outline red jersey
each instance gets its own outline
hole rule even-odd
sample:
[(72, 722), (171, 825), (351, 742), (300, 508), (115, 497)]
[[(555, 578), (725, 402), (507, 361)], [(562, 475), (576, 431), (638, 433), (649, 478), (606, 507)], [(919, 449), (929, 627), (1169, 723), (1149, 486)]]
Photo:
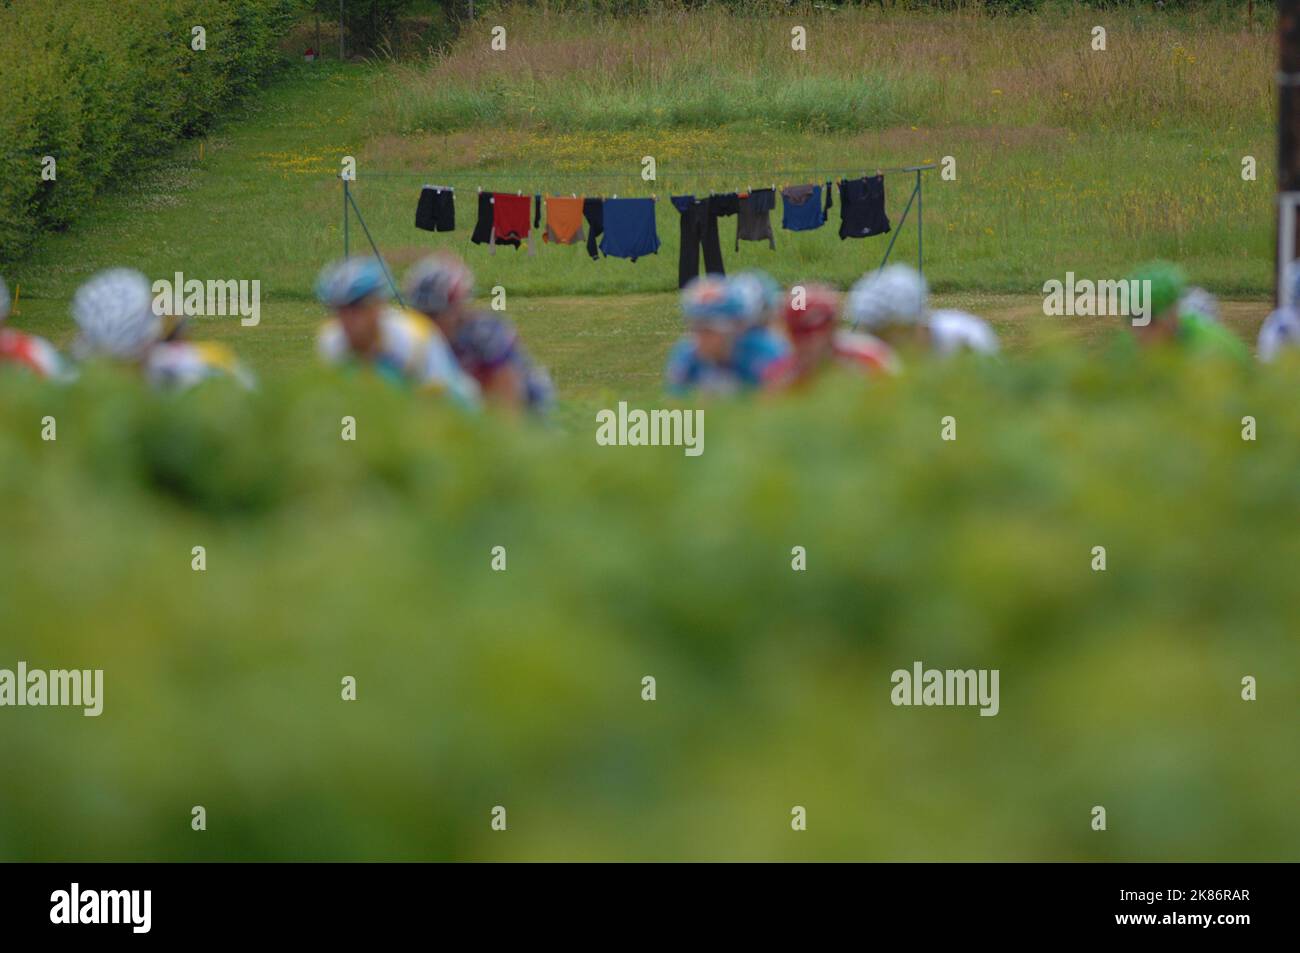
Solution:
[(63, 362), (57, 350), (47, 341), (42, 338), (25, 334), (11, 329), (0, 327), (0, 363), (11, 363), (24, 367), (42, 377), (55, 377), (63, 374)]
[(835, 333), (832, 346), (834, 358), (837, 364), (871, 374), (893, 374), (899, 372), (900, 366), (896, 353), (885, 343), (872, 335), (840, 330)]

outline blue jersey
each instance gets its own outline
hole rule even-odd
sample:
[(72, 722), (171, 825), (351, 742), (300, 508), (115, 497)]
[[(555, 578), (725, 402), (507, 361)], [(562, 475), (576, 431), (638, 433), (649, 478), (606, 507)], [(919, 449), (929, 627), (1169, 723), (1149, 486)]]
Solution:
[(758, 388), (768, 386), (789, 370), (792, 360), (792, 351), (787, 341), (766, 327), (758, 326), (746, 330), (737, 339), (733, 352), (731, 365), (747, 388)]
[(689, 336), (679, 340), (670, 351), (665, 372), (667, 391), (674, 396), (684, 396), (691, 393), (699, 393), (715, 395), (728, 395), (736, 393), (743, 389), (743, 384), (739, 376), (730, 366), (718, 364), (705, 359), (699, 354), (694, 338)]
[(723, 395), (762, 388), (777, 382), (792, 365), (792, 354), (789, 346), (783, 338), (763, 326), (746, 330), (736, 340), (729, 360), (725, 363), (714, 362), (700, 356), (694, 337), (688, 336), (679, 340), (670, 353), (666, 369), (666, 387), (671, 394), (680, 395), (694, 392)]

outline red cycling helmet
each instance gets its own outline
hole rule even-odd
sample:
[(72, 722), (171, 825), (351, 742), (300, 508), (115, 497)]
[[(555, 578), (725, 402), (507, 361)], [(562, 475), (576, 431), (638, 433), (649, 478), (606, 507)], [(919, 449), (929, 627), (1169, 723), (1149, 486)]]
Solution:
[(788, 331), (794, 337), (823, 331), (834, 324), (839, 309), (840, 295), (835, 289), (822, 285), (794, 285), (787, 294), (782, 311), (782, 316)]

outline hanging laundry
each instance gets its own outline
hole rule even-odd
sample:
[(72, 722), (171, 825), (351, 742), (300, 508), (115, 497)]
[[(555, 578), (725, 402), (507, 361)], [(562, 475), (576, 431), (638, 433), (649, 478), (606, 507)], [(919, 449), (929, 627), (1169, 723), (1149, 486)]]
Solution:
[(529, 254), (535, 254), (529, 225), (531, 196), (495, 192), (492, 196), (494, 209), (493, 214), (493, 225), (491, 245), (528, 240)]
[(699, 275), (699, 261), (702, 249), (705, 273), (725, 275), (717, 223), (718, 214), (715, 209), (714, 197), (697, 200), (693, 195), (671, 196), (671, 202), (680, 214), (679, 269), (679, 288), (685, 287), (688, 282)]
[(738, 214), (739, 210), (739, 196), (735, 193), (725, 193), (723, 194), (715, 194), (710, 196), (711, 210), (720, 217)]
[(532, 227), (536, 229), (541, 227), (542, 198), (542, 194), (535, 194), (533, 198), (534, 206), (533, 220)]
[(494, 193), (492, 197), (494, 206), (493, 221), (493, 230), (498, 241), (527, 238), (530, 233), (529, 216), (531, 199), (527, 196), (504, 193)]
[[(785, 230), (802, 231), (817, 229), (825, 223), (827, 216), (826, 212), (822, 207), (822, 186), (813, 184), (786, 187), (782, 191), (783, 215), (782, 226)], [(828, 188), (826, 197), (829, 201), (830, 193)]]
[(770, 220), (770, 213), (775, 207), (775, 189), (767, 188), (752, 191), (739, 199), (739, 213), (736, 236), (736, 248), (738, 252), (740, 240), (753, 241), (767, 240), (771, 249), (775, 248), (774, 236)]
[(839, 186), (841, 201), (841, 223), (839, 234), (841, 239), (866, 237), (889, 232), (890, 224), (886, 214), (883, 175), (841, 181)]
[(604, 223), (605, 233), (599, 247), (605, 256), (627, 258), (634, 262), (641, 256), (656, 253), (660, 245), (655, 223), (655, 200), (651, 198), (614, 198), (604, 201)]
[(587, 250), (592, 260), (598, 260), (597, 239), (604, 231), (604, 200), (599, 198), (584, 198), (583, 203), (583, 214), (589, 226), (589, 231), (587, 241)]
[(415, 223), (416, 227), (423, 230), (444, 232), (453, 231), (455, 227), (454, 208), (454, 190), (438, 186), (425, 185), (422, 190), (418, 202)]
[(584, 199), (580, 197), (569, 198), (552, 196), (547, 196), (545, 200), (546, 214), (546, 228), (542, 238), (549, 243), (572, 244), (584, 241), (583, 219)]
[(480, 192), (478, 196), (478, 214), (476, 224), (471, 237), (472, 243), (492, 245), (508, 244), (518, 248), (521, 243), (518, 239), (504, 240), (496, 239), (494, 233), (494, 213), (493, 194), (489, 192)]

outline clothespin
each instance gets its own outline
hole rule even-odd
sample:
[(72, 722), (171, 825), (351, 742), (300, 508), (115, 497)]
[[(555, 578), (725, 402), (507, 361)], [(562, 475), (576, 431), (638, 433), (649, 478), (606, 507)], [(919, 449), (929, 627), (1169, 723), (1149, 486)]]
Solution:
[(517, 190), (517, 196), (522, 196), (522, 190), (520, 189), (521, 190)]
[(478, 194), (482, 194), (483, 190), (482, 186), (480, 185), (478, 186), (477, 187), (477, 192)]

